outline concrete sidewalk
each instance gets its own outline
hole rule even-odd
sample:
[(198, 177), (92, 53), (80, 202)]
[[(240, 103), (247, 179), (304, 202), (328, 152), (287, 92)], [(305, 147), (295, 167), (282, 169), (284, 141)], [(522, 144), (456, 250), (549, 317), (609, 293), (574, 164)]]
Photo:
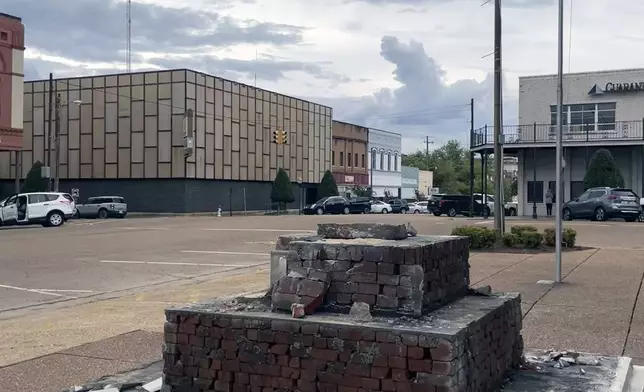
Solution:
[[(164, 309), (169, 306), (211, 298), (266, 289), (269, 271), (260, 269), (236, 275), (219, 276), (154, 287), (146, 292), (113, 299), (97, 299), (94, 303), (70, 304), (63, 308), (30, 312), (0, 322), (0, 390), (54, 391), (112, 374), (138, 368), (152, 362), (160, 360)], [(523, 333), (527, 347), (567, 349), (609, 355), (625, 355), (644, 361), (644, 304), (638, 298), (644, 276), (644, 251), (631, 249), (594, 249), (563, 253), (565, 283), (557, 286), (536, 282), (554, 278), (554, 254), (521, 254), (475, 253), (471, 256), (471, 280), (473, 286), (491, 285), (494, 291), (513, 291), (522, 293), (524, 320)], [(136, 353), (122, 348), (137, 346)]]

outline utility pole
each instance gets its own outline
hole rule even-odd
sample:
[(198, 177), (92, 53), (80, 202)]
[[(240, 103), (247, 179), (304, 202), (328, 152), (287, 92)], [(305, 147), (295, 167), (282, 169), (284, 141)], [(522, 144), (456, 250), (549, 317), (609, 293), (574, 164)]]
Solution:
[[(501, 84), (502, 78), (502, 31), (501, 8), (501, 0), (495, 0), (494, 4), (495, 8), (494, 33), (494, 134), (495, 185), (494, 218), (494, 223), (497, 239), (501, 239), (503, 235), (503, 215), (504, 210), (502, 205), (503, 179), (503, 175), (502, 170), (503, 166), (502, 157), (502, 109), (502, 88)], [(484, 199), (484, 205), (488, 202)]]
[[(474, 213), (474, 196), (473, 198), (474, 190), (474, 153), (470, 152), (469, 162), (470, 168), (469, 186), (470, 200), (469, 213), (470, 211), (470, 217), (473, 217)], [(474, 99), (472, 98), (470, 102), (470, 120), (471, 118), (470, 127), (470, 150), (473, 144), (474, 126)]]
[(434, 143), (434, 142), (429, 140), (429, 136), (426, 136), (425, 140), (426, 150), (427, 168), (428, 171), (432, 170), (431, 169), (430, 167), (431, 163), (429, 151), (429, 145)]
[(48, 130), (47, 153), (46, 172), (49, 173), (47, 180), (48, 185), (46, 190), (51, 191), (51, 155), (53, 136), (52, 127), (54, 103), (53, 94), (54, 93), (53, 88), (53, 73), (49, 73), (49, 78), (48, 113)]
[(561, 181), (562, 177), (562, 164), (563, 156), (562, 141), (563, 125), (562, 121), (563, 109), (563, 17), (564, 9), (563, 0), (559, 0), (558, 5), (558, 67), (557, 90), (557, 126), (556, 149), (556, 175), (555, 206), (556, 210), (555, 245), (555, 259), (556, 267), (555, 282), (561, 282), (562, 274), (562, 256), (561, 252), (562, 240), (562, 200), (563, 198)]
[(54, 191), (57, 192), (59, 191), (59, 182), (60, 174), (59, 176), (60, 160), (60, 117), (61, 99), (61, 95), (58, 93), (56, 97), (55, 110), (55, 129), (54, 136), (56, 156), (55, 157), (54, 183)]

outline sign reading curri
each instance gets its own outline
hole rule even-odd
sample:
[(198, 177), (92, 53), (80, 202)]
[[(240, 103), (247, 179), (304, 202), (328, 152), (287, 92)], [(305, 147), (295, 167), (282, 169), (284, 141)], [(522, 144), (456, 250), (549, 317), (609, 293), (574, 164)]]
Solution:
[(589, 90), (589, 95), (602, 95), (606, 93), (638, 92), (644, 91), (644, 82), (617, 83), (609, 82), (605, 84), (604, 88), (599, 87), (597, 83)]

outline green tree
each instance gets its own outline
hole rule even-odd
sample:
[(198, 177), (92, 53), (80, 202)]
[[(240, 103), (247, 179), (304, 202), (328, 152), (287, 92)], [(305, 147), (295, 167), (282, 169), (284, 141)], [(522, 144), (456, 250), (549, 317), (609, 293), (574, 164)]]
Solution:
[(351, 192), (357, 197), (372, 197), (372, 193), (370, 189), (370, 188), (356, 184), (351, 188)]
[(324, 174), (322, 179), (318, 186), (317, 191), (317, 196), (319, 200), (324, 197), (337, 196), (339, 195), (337, 185), (330, 170), (326, 170)]
[(280, 209), (284, 209), (285, 205), (288, 203), (292, 203), (295, 199), (291, 182), (288, 175), (284, 169), (280, 168), (277, 173), (272, 185), (271, 196), (271, 202), (279, 204)]
[(47, 191), (48, 185), (48, 179), (41, 177), (41, 169), (43, 165), (39, 160), (33, 164), (31, 168), (27, 174), (22, 186), (21, 192), (42, 192)]
[(585, 189), (596, 187), (624, 187), (626, 183), (611, 154), (608, 150), (602, 148), (597, 150), (593, 155), (585, 176), (583, 181)]

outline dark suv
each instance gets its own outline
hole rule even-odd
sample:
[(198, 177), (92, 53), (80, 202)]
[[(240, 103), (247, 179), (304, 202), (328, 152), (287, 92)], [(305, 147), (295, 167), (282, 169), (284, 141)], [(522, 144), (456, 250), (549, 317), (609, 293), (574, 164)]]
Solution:
[[(470, 212), (470, 205), (471, 197), (467, 195), (435, 194), (430, 197), (428, 204), (428, 211), (437, 216), (444, 214), (448, 216), (453, 217), (459, 214), (468, 216)], [(482, 215), (486, 212), (489, 217), (490, 212), (489, 207), (483, 206), (480, 201), (475, 199), (474, 202), (474, 215)]]
[(630, 189), (616, 188), (591, 188), (574, 200), (566, 202), (563, 207), (563, 220), (582, 219), (588, 219), (602, 221), (613, 218), (622, 218), (628, 222), (633, 222), (638, 219), (642, 211), (639, 196)]
[(390, 212), (395, 213), (405, 214), (409, 211), (409, 207), (408, 204), (406, 200), (398, 199), (391, 199), (386, 202), (391, 205), (392, 211)]

